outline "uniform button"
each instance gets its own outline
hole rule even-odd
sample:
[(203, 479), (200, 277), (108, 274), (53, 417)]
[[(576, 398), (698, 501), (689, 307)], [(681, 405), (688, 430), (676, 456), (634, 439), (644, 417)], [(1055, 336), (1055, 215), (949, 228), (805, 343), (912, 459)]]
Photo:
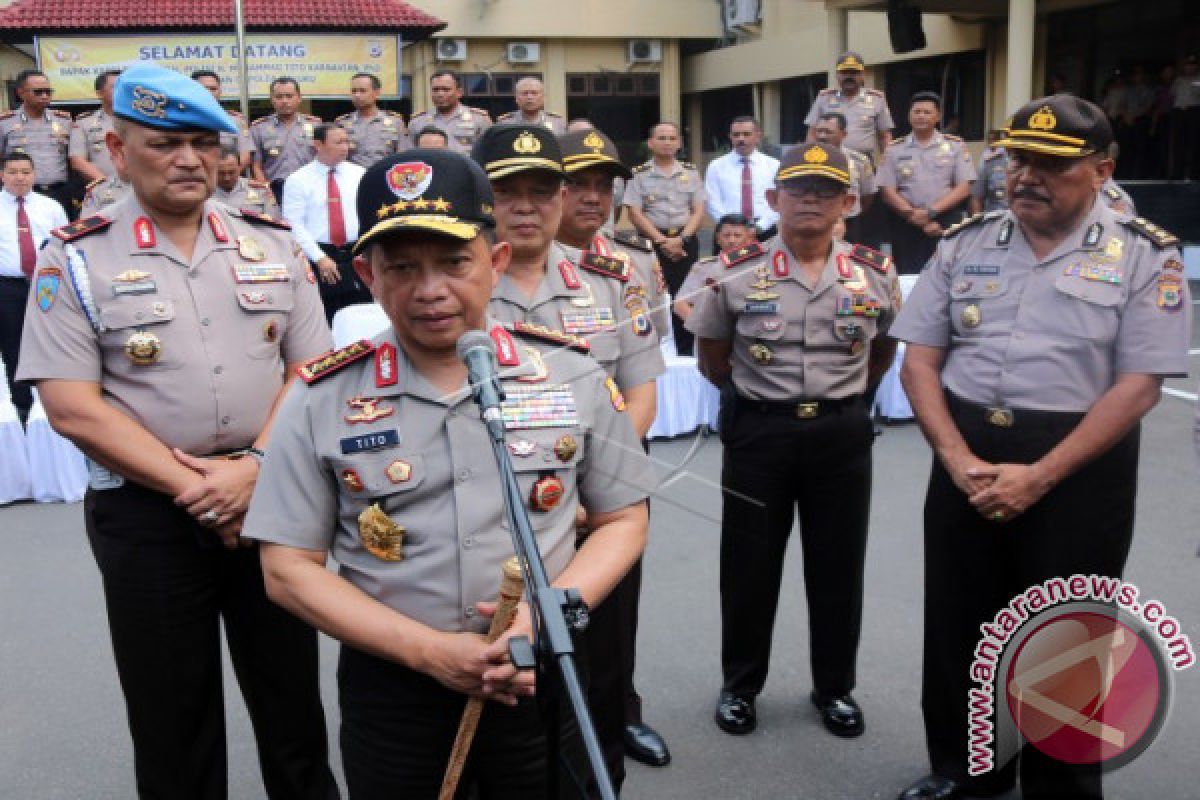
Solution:
[(222, 374), (223, 370), (222, 366), (219, 365), (215, 367), (214, 368), (213, 372), (218, 375)]
[(467, 481), (470, 477), (470, 470), (466, 468), (457, 471), (457, 478), (458, 482), (462, 483)]
[(457, 416), (457, 412), (452, 409), (447, 412), (447, 417), (450, 418), (456, 418)]
[(227, 415), (227, 416), (222, 417), (221, 421), (223, 425), (229, 425), (231, 422), (231, 417)]
[(200, 323), (204, 326), (208, 326), (211, 324), (211, 320), (208, 318), (203, 318)]
[(474, 617), (475, 613), (475, 606), (469, 606), (464, 609), (464, 616), (470, 618)]
[(469, 548), (473, 546), (474, 542), (474, 538), (469, 536), (463, 539), (463, 548)]

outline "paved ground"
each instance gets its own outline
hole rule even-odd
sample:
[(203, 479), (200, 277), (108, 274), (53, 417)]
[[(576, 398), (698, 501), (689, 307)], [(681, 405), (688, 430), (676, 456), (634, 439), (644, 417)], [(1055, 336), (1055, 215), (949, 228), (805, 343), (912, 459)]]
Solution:
[[(890, 427), (876, 445), (876, 478), (858, 697), (868, 716), (868, 733), (858, 741), (839, 741), (822, 731), (806, 698), (810, 687), (800, 571), (795, 547), (790, 554), (770, 681), (759, 703), (760, 731), (737, 739), (718, 732), (710, 718), (719, 679), (717, 577), (719, 443), (705, 443), (688, 474), (656, 498), (643, 601), (639, 678), (649, 721), (663, 732), (675, 752), (672, 766), (656, 770), (631, 763), (625, 798), (673, 798), (858, 800), (889, 797), (926, 770), (918, 705), (922, 561), (919, 519), (929, 454), (914, 426)], [(108, 641), (97, 576), (82, 530), (79, 506), (17, 506), (0, 509), (0, 566), (0, 800), (125, 800), (134, 796), (130, 749)], [(1200, 525), (1200, 479), (1191, 440), (1193, 405), (1169, 395), (1148, 418), (1143, 439), (1138, 525), (1127, 576), (1179, 618), (1193, 642), (1200, 646)], [(1200, 798), (1195, 776), (1196, 733), (1200, 728), (1200, 668), (1176, 675), (1176, 698), (1166, 729), (1150, 751), (1109, 780), (1109, 798), (1176, 800)], [(262, 799), (250, 731), (239, 700), (229, 701), (231, 798)], [(653, 454), (666, 468), (681, 461), (691, 442), (687, 439), (654, 444)], [(331, 723), (337, 726), (333, 687), (333, 644), (324, 642), (324, 686)], [(1200, 362), (1196, 356), (1191, 380), (1170, 382), (1175, 390), (1194, 393)]]

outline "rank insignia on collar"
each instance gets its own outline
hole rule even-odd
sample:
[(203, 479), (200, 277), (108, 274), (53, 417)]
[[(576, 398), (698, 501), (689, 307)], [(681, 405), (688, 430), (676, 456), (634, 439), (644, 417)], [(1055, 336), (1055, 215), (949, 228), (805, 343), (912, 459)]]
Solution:
[(228, 243), (229, 238), (223, 222), (217, 212), (213, 211), (208, 214), (209, 225), (215, 239), (221, 243)]
[(855, 277), (852, 266), (849, 262), (845, 254), (839, 253), (836, 258), (836, 263), (839, 280), (851, 280)]
[(610, 258), (613, 254), (604, 236), (598, 234), (593, 237), (590, 250), (595, 253)]
[(1103, 224), (1096, 222), (1089, 226), (1085, 234), (1083, 242), (1083, 246), (1089, 248), (1096, 247), (1099, 243), (1103, 230)]
[(1014, 228), (1014, 224), (1012, 219), (1005, 219), (1001, 225), (1000, 230), (997, 236), (996, 243), (999, 246), (1008, 246), (1011, 240)]
[(391, 462), (385, 470), (385, 473), (391, 483), (396, 484), (404, 483), (410, 480), (412, 475), (412, 466), (408, 462), (398, 459)]
[(568, 259), (564, 259), (559, 262), (558, 267), (566, 288), (573, 290), (577, 290), (581, 288), (581, 283), (573, 265)]
[(357, 396), (346, 402), (355, 412), (344, 416), (345, 421), (352, 424), (365, 423), (370, 423), (382, 418), (388, 417), (395, 413), (395, 407), (388, 405), (380, 398)]
[(498, 365), (506, 367), (514, 367), (519, 365), (520, 361), (514, 341), (508, 331), (497, 324), (489, 333), (495, 345)]
[(614, 256), (608, 256), (590, 252), (583, 255), (580, 262), (580, 267), (589, 271), (622, 281), (628, 281), (630, 277), (630, 267), (628, 263)]
[(377, 347), (375, 358), (375, 368), (376, 388), (382, 388), (395, 385), (398, 380), (396, 354), (396, 347), (388, 342)]
[(147, 249), (156, 247), (156, 238), (153, 226), (149, 218), (145, 216), (141, 216), (134, 221), (133, 228), (135, 242), (140, 249)]
[(358, 518), (359, 535), (365, 549), (379, 560), (390, 562), (398, 562), (403, 560), (403, 541), (406, 530), (403, 526), (395, 523), (375, 502), (361, 512)]
[(346, 366), (374, 352), (374, 346), (369, 340), (361, 340), (338, 350), (334, 350), (310, 360), (296, 368), (297, 375), (307, 384), (312, 384)]
[(530, 498), (530, 506), (534, 511), (543, 512), (548, 512), (558, 505), (565, 493), (565, 488), (561, 479), (554, 474), (541, 476), (533, 485)]
[(725, 251), (720, 254), (720, 260), (727, 269), (755, 257), (762, 255), (766, 252), (760, 243), (755, 242), (732, 251)]
[(787, 278), (790, 272), (789, 261), (787, 253), (781, 250), (776, 252), (773, 258), (773, 273), (776, 278)]

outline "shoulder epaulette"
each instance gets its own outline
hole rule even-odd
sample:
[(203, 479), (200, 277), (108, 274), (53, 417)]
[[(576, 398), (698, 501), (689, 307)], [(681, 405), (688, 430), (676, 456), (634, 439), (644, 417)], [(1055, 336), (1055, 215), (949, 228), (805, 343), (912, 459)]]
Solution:
[(685, 169), (690, 169), (695, 170), (696, 166), (691, 162), (685, 161), (681, 161), (680, 164)]
[(976, 225), (986, 220), (995, 218), (1003, 212), (988, 212), (986, 213), (977, 213), (966, 218), (952, 225), (943, 232), (943, 238), (948, 238), (953, 236), (968, 228)]
[(1119, 220), (1123, 224), (1151, 240), (1157, 249), (1162, 249), (1179, 245), (1178, 237), (1141, 217), (1131, 217)]
[(107, 180), (107, 177), (101, 177), (94, 180), (88, 183), (85, 187), (85, 191), (90, 191), (95, 187), (103, 183)]
[(893, 265), (890, 257), (878, 251), (860, 244), (853, 244), (848, 255), (853, 260), (870, 267), (880, 274), (886, 275)]
[(714, 255), (701, 258), (696, 261), (696, 264), (709, 264), (718, 261), (718, 256)]
[(547, 116), (562, 118), (563, 115), (550, 111), (545, 111), (544, 109), (543, 113)]
[(952, 141), (961, 142), (964, 140), (961, 137), (954, 134), (947, 133), (943, 133), (942, 135), (944, 139), (947, 139)]
[(651, 162), (646, 162), (633, 167), (631, 171), (636, 174), (649, 170), (652, 166)]
[(80, 114), (74, 119), (78, 120), (76, 121), (85, 119), (94, 116), (96, 112), (95, 110), (84, 112)]
[(71, 242), (106, 228), (112, 224), (112, 220), (102, 215), (92, 215), (56, 229), (51, 232), (56, 237), (65, 242)]
[(831, 87), (827, 87), (820, 90), (818, 94), (820, 95), (836, 93), (837, 89)]
[(616, 243), (645, 252), (654, 252), (653, 244), (646, 238), (633, 231), (628, 231), (622, 230), (614, 233), (612, 238)]
[(6, 119), (11, 117), (16, 114), (16, 110), (8, 110), (0, 113), (0, 120)]
[(865, 93), (872, 94), (878, 96), (884, 96), (884, 94), (881, 90), (874, 88), (865, 88)]
[(252, 188), (261, 189), (268, 189), (270, 186), (269, 182), (265, 181), (261, 181), (256, 179), (247, 179), (247, 185)]
[(303, 116), (307, 121), (315, 123), (321, 123), (325, 121), (319, 116), (309, 114), (304, 114)]
[(348, 113), (337, 116), (334, 121), (339, 123), (349, 119), (353, 116), (353, 113)]
[(374, 344), (368, 340), (360, 340), (340, 349), (330, 351), (314, 358), (298, 366), (295, 370), (298, 377), (307, 384), (311, 385), (348, 365), (365, 357), (374, 351)]
[(510, 111), (499, 115), (496, 119), (499, 121), (502, 120), (507, 120), (515, 116), (518, 113), (515, 111)]
[(68, 119), (72, 119), (72, 115), (66, 111), (55, 109), (50, 109), (51, 113), (60, 117)]
[(868, 161), (868, 157), (866, 154), (854, 149), (844, 149), (849, 158), (858, 161)]
[(466, 106), (470, 111), (478, 115), (485, 116), (490, 116), (488, 112), (484, 109), (478, 108), (476, 107)]
[(1121, 192), (1117, 188), (1112, 186), (1108, 186), (1103, 189), (1104, 193), (1112, 200), (1117, 200), (1121, 199)]
[(522, 335), (542, 341), (564, 346), (584, 354), (590, 353), (590, 346), (586, 340), (578, 336), (553, 329), (546, 326), (521, 321), (517, 321), (510, 326), (505, 326), (507, 330), (517, 334)]
[(726, 268), (730, 268), (756, 257), (764, 255), (766, 251), (759, 242), (754, 242), (736, 249), (721, 252), (719, 258)]
[(626, 262), (620, 259), (591, 252), (584, 253), (579, 263), (580, 267), (594, 273), (622, 281), (628, 281), (630, 276), (630, 267)]
[(290, 223), (282, 219), (273, 217), (269, 215), (250, 208), (239, 208), (238, 210), (242, 217), (253, 223), (257, 223), (266, 225), (280, 229), (290, 231), (291, 227)]
[(269, 120), (271, 116), (263, 116), (265, 117), (260, 117), (252, 121), (251, 124), (252, 126), (261, 124)]

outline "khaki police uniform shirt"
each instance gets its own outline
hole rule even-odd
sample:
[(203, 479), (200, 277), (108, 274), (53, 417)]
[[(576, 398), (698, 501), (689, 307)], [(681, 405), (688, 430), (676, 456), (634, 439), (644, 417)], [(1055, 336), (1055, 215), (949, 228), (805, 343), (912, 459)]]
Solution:
[(114, 174), (109, 177), (92, 182), (87, 186), (81, 207), (80, 218), (85, 218), (94, 214), (124, 198), (131, 190), (131, 185)]
[(228, 192), (218, 186), (214, 190), (213, 197), (220, 202), (235, 209), (248, 208), (275, 218), (281, 218), (281, 211), (268, 184), (255, 180), (239, 177), (237, 185)]
[(694, 308), (700, 302), (702, 294), (707, 290), (719, 293), (719, 282), (726, 271), (718, 256), (711, 256), (695, 262), (680, 287), (678, 297), (672, 299), (683, 299)]
[(298, 114), (291, 125), (285, 125), (273, 114), (257, 120), (251, 125), (250, 132), (256, 158), (261, 164), (268, 181), (285, 179), (302, 166), (312, 161), (315, 156), (313, 137), (315, 126), (322, 124), (320, 118), (310, 115)]
[(946, 236), (915, 286), (891, 333), (900, 340), (947, 350), (941, 378), (947, 389), (972, 403), (1012, 408), (1084, 412), (1111, 387), (1119, 373), (1186, 375), (1192, 308), (1176, 247), (1157, 248), (1150, 239), (1127, 226), (1103, 202), (1096, 202), (1086, 220), (1046, 259), (1035, 258), (1011, 211), (995, 212)]
[(703, 205), (706, 199), (703, 182), (697, 170), (689, 163), (675, 161), (670, 168), (662, 170), (651, 160), (634, 169), (634, 175), (627, 183), (622, 204), (641, 210), (655, 227), (665, 232), (674, 230), (676, 236), (690, 219), (697, 200)]
[[(374, 340), (395, 353), (395, 385), (379, 385), (379, 351), (308, 386), (298, 382), (291, 388), (278, 414), (242, 536), (304, 549), (331, 552), (343, 577), (390, 608), (436, 630), (485, 632), (490, 621), (476, 612), (476, 602), (496, 600), (502, 563), (514, 553), (499, 475), (478, 408), (465, 388), (449, 396), (434, 388), (412, 367), (390, 329)], [(564, 496), (549, 511), (526, 509), (551, 580), (561, 573), (575, 555), (575, 509), (580, 503), (595, 512), (612, 512), (643, 501), (654, 476), (626, 414), (620, 413), (602, 372), (585, 356), (513, 334), (521, 367), (500, 369), (524, 378), (503, 378), (507, 440), (521, 494), (529, 502), (536, 481), (547, 478), (561, 481)], [(358, 516), (373, 502), (403, 529), (402, 561), (382, 560), (365, 547), (359, 529)], [(362, 410), (349, 405), (352, 398), (375, 400), (374, 412), (388, 414), (368, 423), (347, 421)], [(554, 400), (557, 410), (534, 428), (522, 411), (539, 402)], [(557, 453), (555, 444), (574, 444)]]
[(68, 178), (68, 154), (72, 120), (70, 114), (49, 108), (41, 118), (30, 118), (21, 107), (0, 116), (0, 154), (26, 153), (30, 156), (35, 168), (35, 181), (37, 185), (52, 185), (65, 182)]
[[(193, 258), (187, 262), (163, 233), (156, 229), (132, 193), (106, 212), (112, 224), (68, 243), (53, 235), (40, 254), (35, 281), (43, 281), (29, 301), (20, 362), (19, 380), (59, 379), (100, 383), (106, 401), (136, 421), (166, 445), (201, 455), (247, 447), (261, 433), (282, 383), (284, 364), (309, 358), (330, 348), (331, 338), (315, 283), (306, 263), (285, 230), (251, 222), (211, 199), (206, 204)], [(139, 343), (154, 356), (139, 363), (129, 354)], [(39, 294), (42, 286), (56, 287), (48, 305)]]
[(927, 144), (921, 145), (911, 133), (893, 143), (886, 151), (876, 179), (877, 186), (894, 188), (906, 200), (915, 207), (923, 207), (935, 202), (956, 185), (973, 181), (975, 174), (970, 155), (961, 139), (936, 131)]
[[(875, 337), (887, 333), (898, 308), (900, 297), (896, 273), (888, 259), (885, 274), (851, 257), (852, 245), (835, 239), (829, 258), (815, 284), (810, 284), (779, 235), (765, 243), (765, 254), (734, 265), (721, 280), (719, 292), (703, 292), (686, 325), (697, 337), (732, 342), (732, 379), (738, 393), (750, 399), (771, 402), (791, 402), (804, 399), (840, 399), (865, 392), (870, 344)], [(756, 353), (770, 353), (766, 364)]]
[(76, 118), (70, 130), (68, 157), (82, 157), (93, 165), (107, 176), (115, 175), (115, 170), (106, 141), (106, 134), (114, 129), (112, 116), (102, 108), (94, 111), (85, 113)]
[(867, 156), (855, 150), (843, 147), (842, 149), (847, 158), (851, 182), (851, 191), (854, 197), (854, 205), (845, 216), (850, 219), (862, 213), (862, 197), (877, 193), (878, 189), (876, 183), (875, 172), (870, 160)]
[[(654, 334), (659, 342), (671, 332), (669, 303), (666, 284), (652, 244), (642, 236), (633, 234), (636, 244), (631, 244), (624, 239), (629, 235), (623, 232), (620, 240), (602, 229), (593, 239), (587, 251), (613, 256), (628, 264), (632, 270), (631, 281), (642, 290), (633, 289), (626, 299), (627, 309), (639, 313), (647, 309), (654, 328)], [(577, 263), (583, 255), (582, 251), (560, 242), (561, 246), (571, 260)]]
[(492, 120), (486, 111), (459, 104), (454, 111), (446, 115), (440, 114), (434, 109), (419, 112), (410, 119), (409, 130), (414, 138), (426, 127), (433, 126), (445, 132), (449, 140), (450, 149), (469, 155), (472, 148), (485, 131), (492, 126)]
[[(578, 266), (578, 251), (556, 242), (551, 245), (545, 275), (532, 299), (506, 275), (502, 275), (489, 304), (489, 313), (503, 323), (526, 322), (583, 337), (590, 346), (590, 354), (621, 388), (628, 389), (653, 380), (666, 370), (642, 286), (635, 278), (625, 281), (597, 274)], [(575, 276), (580, 288), (569, 288), (563, 271)]]
[(226, 111), (234, 121), (240, 131), (236, 134), (220, 131), (220, 145), (223, 150), (235, 152), (241, 155), (247, 153), (253, 153), (255, 148), (244, 116), (238, 110), (226, 109)]
[(1103, 201), (1119, 214), (1130, 215), (1136, 215), (1136, 206), (1130, 195), (1113, 179), (1109, 178), (1101, 188), (1100, 196)]
[(982, 154), (977, 177), (971, 188), (972, 195), (981, 202), (984, 213), (1008, 208), (1006, 181), (1008, 161), (1007, 153), (1002, 149), (988, 147)]
[(498, 124), (521, 123), (533, 125), (542, 125), (557, 136), (565, 134), (567, 130), (566, 120), (561, 115), (543, 110), (539, 111), (536, 119), (531, 121), (525, 118), (522, 112), (518, 109), (501, 115), (495, 120)]
[(843, 146), (867, 155), (877, 164), (879, 151), (878, 134), (896, 128), (883, 93), (875, 89), (863, 88), (853, 97), (844, 96), (840, 89), (827, 88), (820, 91), (805, 120), (805, 125), (810, 127), (816, 124), (823, 113), (836, 112), (845, 116), (847, 123), (847, 135)]
[(340, 127), (347, 130), (350, 142), (349, 161), (366, 168), (388, 156), (411, 148), (412, 144), (402, 118), (399, 114), (379, 109), (372, 117), (364, 118), (357, 111), (338, 117), (334, 122)]

